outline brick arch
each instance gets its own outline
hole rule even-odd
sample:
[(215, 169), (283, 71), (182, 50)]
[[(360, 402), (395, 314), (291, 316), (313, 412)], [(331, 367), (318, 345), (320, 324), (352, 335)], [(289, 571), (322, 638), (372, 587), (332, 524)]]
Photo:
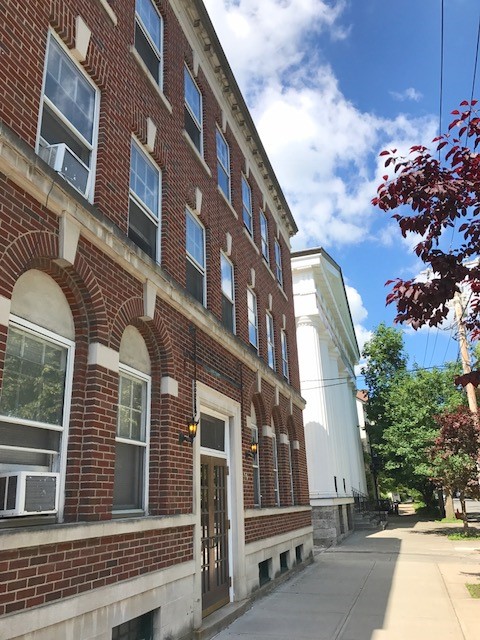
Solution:
[(70, 265), (63, 267), (56, 263), (58, 256), (58, 237), (55, 233), (35, 231), (23, 234), (10, 244), (0, 256), (0, 263), (8, 266), (4, 273), (4, 278), (0, 286), (0, 293), (11, 299), (13, 289), (19, 277), (24, 273), (32, 269), (36, 269), (47, 274), (60, 286), (71, 308), (77, 337), (83, 336), (91, 340), (97, 340), (105, 342), (108, 334), (107, 321), (107, 315), (99, 285), (94, 274), (83, 257), (77, 253), (75, 266)]
[(298, 439), (296, 436), (296, 428), (294, 420), (292, 414), (287, 417), (286, 425), (287, 433), (289, 437), (289, 441), (291, 442), (294, 440)]
[(141, 319), (144, 314), (143, 298), (139, 296), (128, 299), (121, 305), (112, 321), (110, 337), (108, 343), (110, 347), (116, 351), (120, 351), (120, 343), (125, 328), (129, 325), (136, 327), (145, 339), (152, 363), (160, 363), (161, 375), (176, 378), (172, 343), (170, 335), (162, 320), (156, 312), (153, 320)]
[(267, 424), (266, 411), (265, 403), (263, 398), (260, 393), (254, 393), (250, 395), (250, 404), (254, 405), (257, 421), (257, 425), (260, 431), (263, 425)]
[(274, 424), (277, 435), (281, 433), (286, 433), (286, 421), (279, 406), (275, 404), (272, 408), (271, 414)]

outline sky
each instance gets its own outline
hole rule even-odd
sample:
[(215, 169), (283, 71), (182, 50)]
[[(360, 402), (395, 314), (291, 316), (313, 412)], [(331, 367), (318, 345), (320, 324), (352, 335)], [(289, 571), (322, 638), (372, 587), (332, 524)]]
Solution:
[[(293, 251), (322, 246), (341, 267), (360, 350), (381, 321), (392, 326), (396, 307), (384, 305), (389, 289), (385, 282), (396, 277), (410, 278), (420, 274), (425, 267), (414, 255), (412, 239), (404, 239), (391, 216), (370, 205), (385, 172), (380, 151), (395, 148), (406, 153), (413, 144), (429, 145), (440, 130), (447, 131), (451, 111), (472, 94), (480, 10), (480, 0), (443, 0), (443, 66), (441, 62), (442, 22), (442, 0), (405, 0), (398, 2), (379, 0), (204, 0), (208, 11), (300, 231), (292, 240)], [(450, 318), (440, 330), (424, 328), (416, 332), (402, 326), (410, 366), (433, 367), (458, 358), (458, 346)], [(475, 97), (480, 98), (480, 71), (476, 71)]]

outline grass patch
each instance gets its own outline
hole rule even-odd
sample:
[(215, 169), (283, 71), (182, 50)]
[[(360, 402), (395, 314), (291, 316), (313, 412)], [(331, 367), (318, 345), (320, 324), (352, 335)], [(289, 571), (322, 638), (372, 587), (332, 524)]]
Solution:
[(439, 521), (439, 522), (444, 523), (449, 523), (458, 524), (458, 522), (459, 522), (457, 518), (453, 517), (454, 518), (444, 518), (440, 520)]
[(462, 540), (467, 539), (480, 540), (480, 530), (476, 529), (470, 529), (466, 531), (459, 531), (451, 533), (447, 536), (449, 540)]
[(472, 584), (466, 583), (465, 587), (466, 586), (472, 598), (480, 599), (480, 584)]

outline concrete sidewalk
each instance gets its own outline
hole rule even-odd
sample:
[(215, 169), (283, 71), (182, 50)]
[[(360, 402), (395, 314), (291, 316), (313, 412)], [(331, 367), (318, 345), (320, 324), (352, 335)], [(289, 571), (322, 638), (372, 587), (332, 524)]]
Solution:
[(265, 640), (271, 638), (297, 640), (480, 640), (480, 600), (471, 598), (464, 583), (480, 583), (480, 541), (450, 541), (438, 531), (458, 526), (439, 523), (421, 522), (411, 515), (392, 518), (384, 532), (356, 532), (340, 546), (318, 553), (315, 563), (264, 598), (257, 601), (251, 609), (217, 636), (215, 640)]

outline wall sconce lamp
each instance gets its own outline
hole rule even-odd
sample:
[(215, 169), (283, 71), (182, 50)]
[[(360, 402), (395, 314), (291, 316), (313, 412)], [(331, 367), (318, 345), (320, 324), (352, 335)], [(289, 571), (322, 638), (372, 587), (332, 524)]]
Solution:
[(250, 457), (253, 458), (257, 455), (258, 451), (258, 442), (252, 440), (250, 448), (250, 450), (246, 451), (245, 456), (246, 458)]
[(179, 433), (179, 445), (186, 441), (189, 441), (192, 445), (196, 436), (198, 423), (193, 416), (188, 423), (188, 434), (183, 433)]

